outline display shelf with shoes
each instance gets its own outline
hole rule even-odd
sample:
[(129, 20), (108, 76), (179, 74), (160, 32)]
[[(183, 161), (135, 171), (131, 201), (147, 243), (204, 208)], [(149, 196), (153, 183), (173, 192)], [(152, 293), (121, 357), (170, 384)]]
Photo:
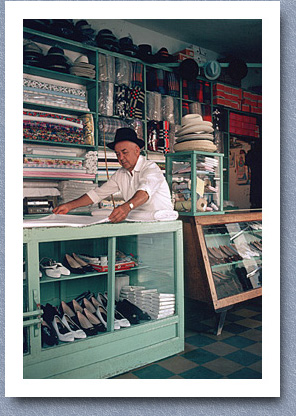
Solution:
[(260, 210), (247, 212), (234, 212), (230, 214), (218, 215), (214, 217), (208, 217), (204, 216), (183, 218), (185, 252), (185, 295), (192, 299), (211, 304), (214, 309), (220, 316), (217, 333), (221, 333), (226, 312), (236, 304), (262, 295), (262, 214)]
[[(26, 319), (24, 323), (28, 328), (27, 347), (24, 356), (24, 378), (106, 378), (174, 354), (181, 351), (184, 347), (183, 294), (183, 259), (182, 224), (179, 220), (166, 222), (101, 224), (84, 227), (32, 227), (24, 228), (25, 264), (27, 272), (27, 283), (24, 287), (24, 310)], [(39, 260), (46, 257), (62, 264), (66, 257), (68, 262), (62, 266), (71, 271), (69, 276), (63, 275), (54, 279), (47, 276), (39, 277)], [(41, 305), (45, 305), (46, 309), (44, 320), (52, 325), (57, 334), (59, 343), (51, 345), (42, 342), (38, 316), (42, 316)], [(123, 286), (144, 288), (137, 299), (138, 303), (126, 306), (127, 300), (120, 300), (120, 292)], [(105, 273), (96, 272), (73, 273), (73, 268), (86, 267), (87, 259), (109, 265)], [(116, 271), (116, 262), (128, 259), (133, 259), (136, 266), (123, 272)], [(153, 294), (168, 294), (173, 301), (168, 304), (160, 297), (154, 299)], [(124, 301), (126, 307), (120, 307)], [(33, 318), (28, 320), (27, 314)]]

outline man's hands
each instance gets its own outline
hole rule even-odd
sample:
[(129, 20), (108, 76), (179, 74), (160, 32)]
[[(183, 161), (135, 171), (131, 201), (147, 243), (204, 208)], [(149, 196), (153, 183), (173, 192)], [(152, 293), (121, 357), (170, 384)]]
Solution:
[(54, 214), (67, 214), (71, 209), (71, 208), (68, 203), (64, 203), (66, 204), (62, 204), (54, 208), (53, 211)]
[(110, 214), (109, 219), (112, 223), (118, 223), (125, 220), (125, 219), (131, 210), (127, 202), (113, 209), (112, 213)]

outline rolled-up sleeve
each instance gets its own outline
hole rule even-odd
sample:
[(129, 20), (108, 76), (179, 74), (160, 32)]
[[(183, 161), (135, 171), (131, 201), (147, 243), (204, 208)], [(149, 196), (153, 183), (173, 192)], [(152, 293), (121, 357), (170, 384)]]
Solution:
[(145, 169), (140, 173), (139, 184), (137, 188), (137, 190), (141, 190), (146, 191), (149, 197), (150, 198), (160, 187), (163, 183), (164, 179), (163, 175), (161, 171), (154, 168), (150, 168)]
[(99, 202), (103, 199), (119, 191), (119, 187), (116, 180), (116, 174), (114, 174), (108, 181), (101, 186), (87, 192), (87, 194), (94, 204)]

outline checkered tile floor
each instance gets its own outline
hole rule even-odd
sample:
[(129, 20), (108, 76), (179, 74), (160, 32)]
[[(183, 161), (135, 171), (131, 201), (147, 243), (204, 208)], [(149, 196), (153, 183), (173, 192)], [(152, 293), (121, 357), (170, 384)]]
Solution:
[(212, 333), (215, 326), (215, 317), (212, 311), (206, 310), (205, 307), (193, 301), (185, 301), (185, 349), (181, 353), (123, 374), (113, 378), (122, 379), (222, 379), (262, 379), (262, 332), (261, 297), (236, 306), (227, 312), (224, 326), (221, 335), (217, 336)]

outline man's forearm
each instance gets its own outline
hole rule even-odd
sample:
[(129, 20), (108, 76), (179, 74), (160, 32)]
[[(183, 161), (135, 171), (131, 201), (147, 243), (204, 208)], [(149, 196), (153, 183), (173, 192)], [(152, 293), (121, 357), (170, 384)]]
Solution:
[(80, 197), (74, 200), (70, 201), (67, 203), (69, 206), (71, 210), (77, 208), (87, 206), (93, 204), (93, 202), (91, 198), (86, 194), (85, 194)]
[(137, 208), (145, 203), (149, 198), (149, 196), (147, 192), (142, 190), (140, 190), (136, 192), (133, 197), (129, 199), (126, 203), (128, 204), (132, 203), (135, 209), (136, 208)]

